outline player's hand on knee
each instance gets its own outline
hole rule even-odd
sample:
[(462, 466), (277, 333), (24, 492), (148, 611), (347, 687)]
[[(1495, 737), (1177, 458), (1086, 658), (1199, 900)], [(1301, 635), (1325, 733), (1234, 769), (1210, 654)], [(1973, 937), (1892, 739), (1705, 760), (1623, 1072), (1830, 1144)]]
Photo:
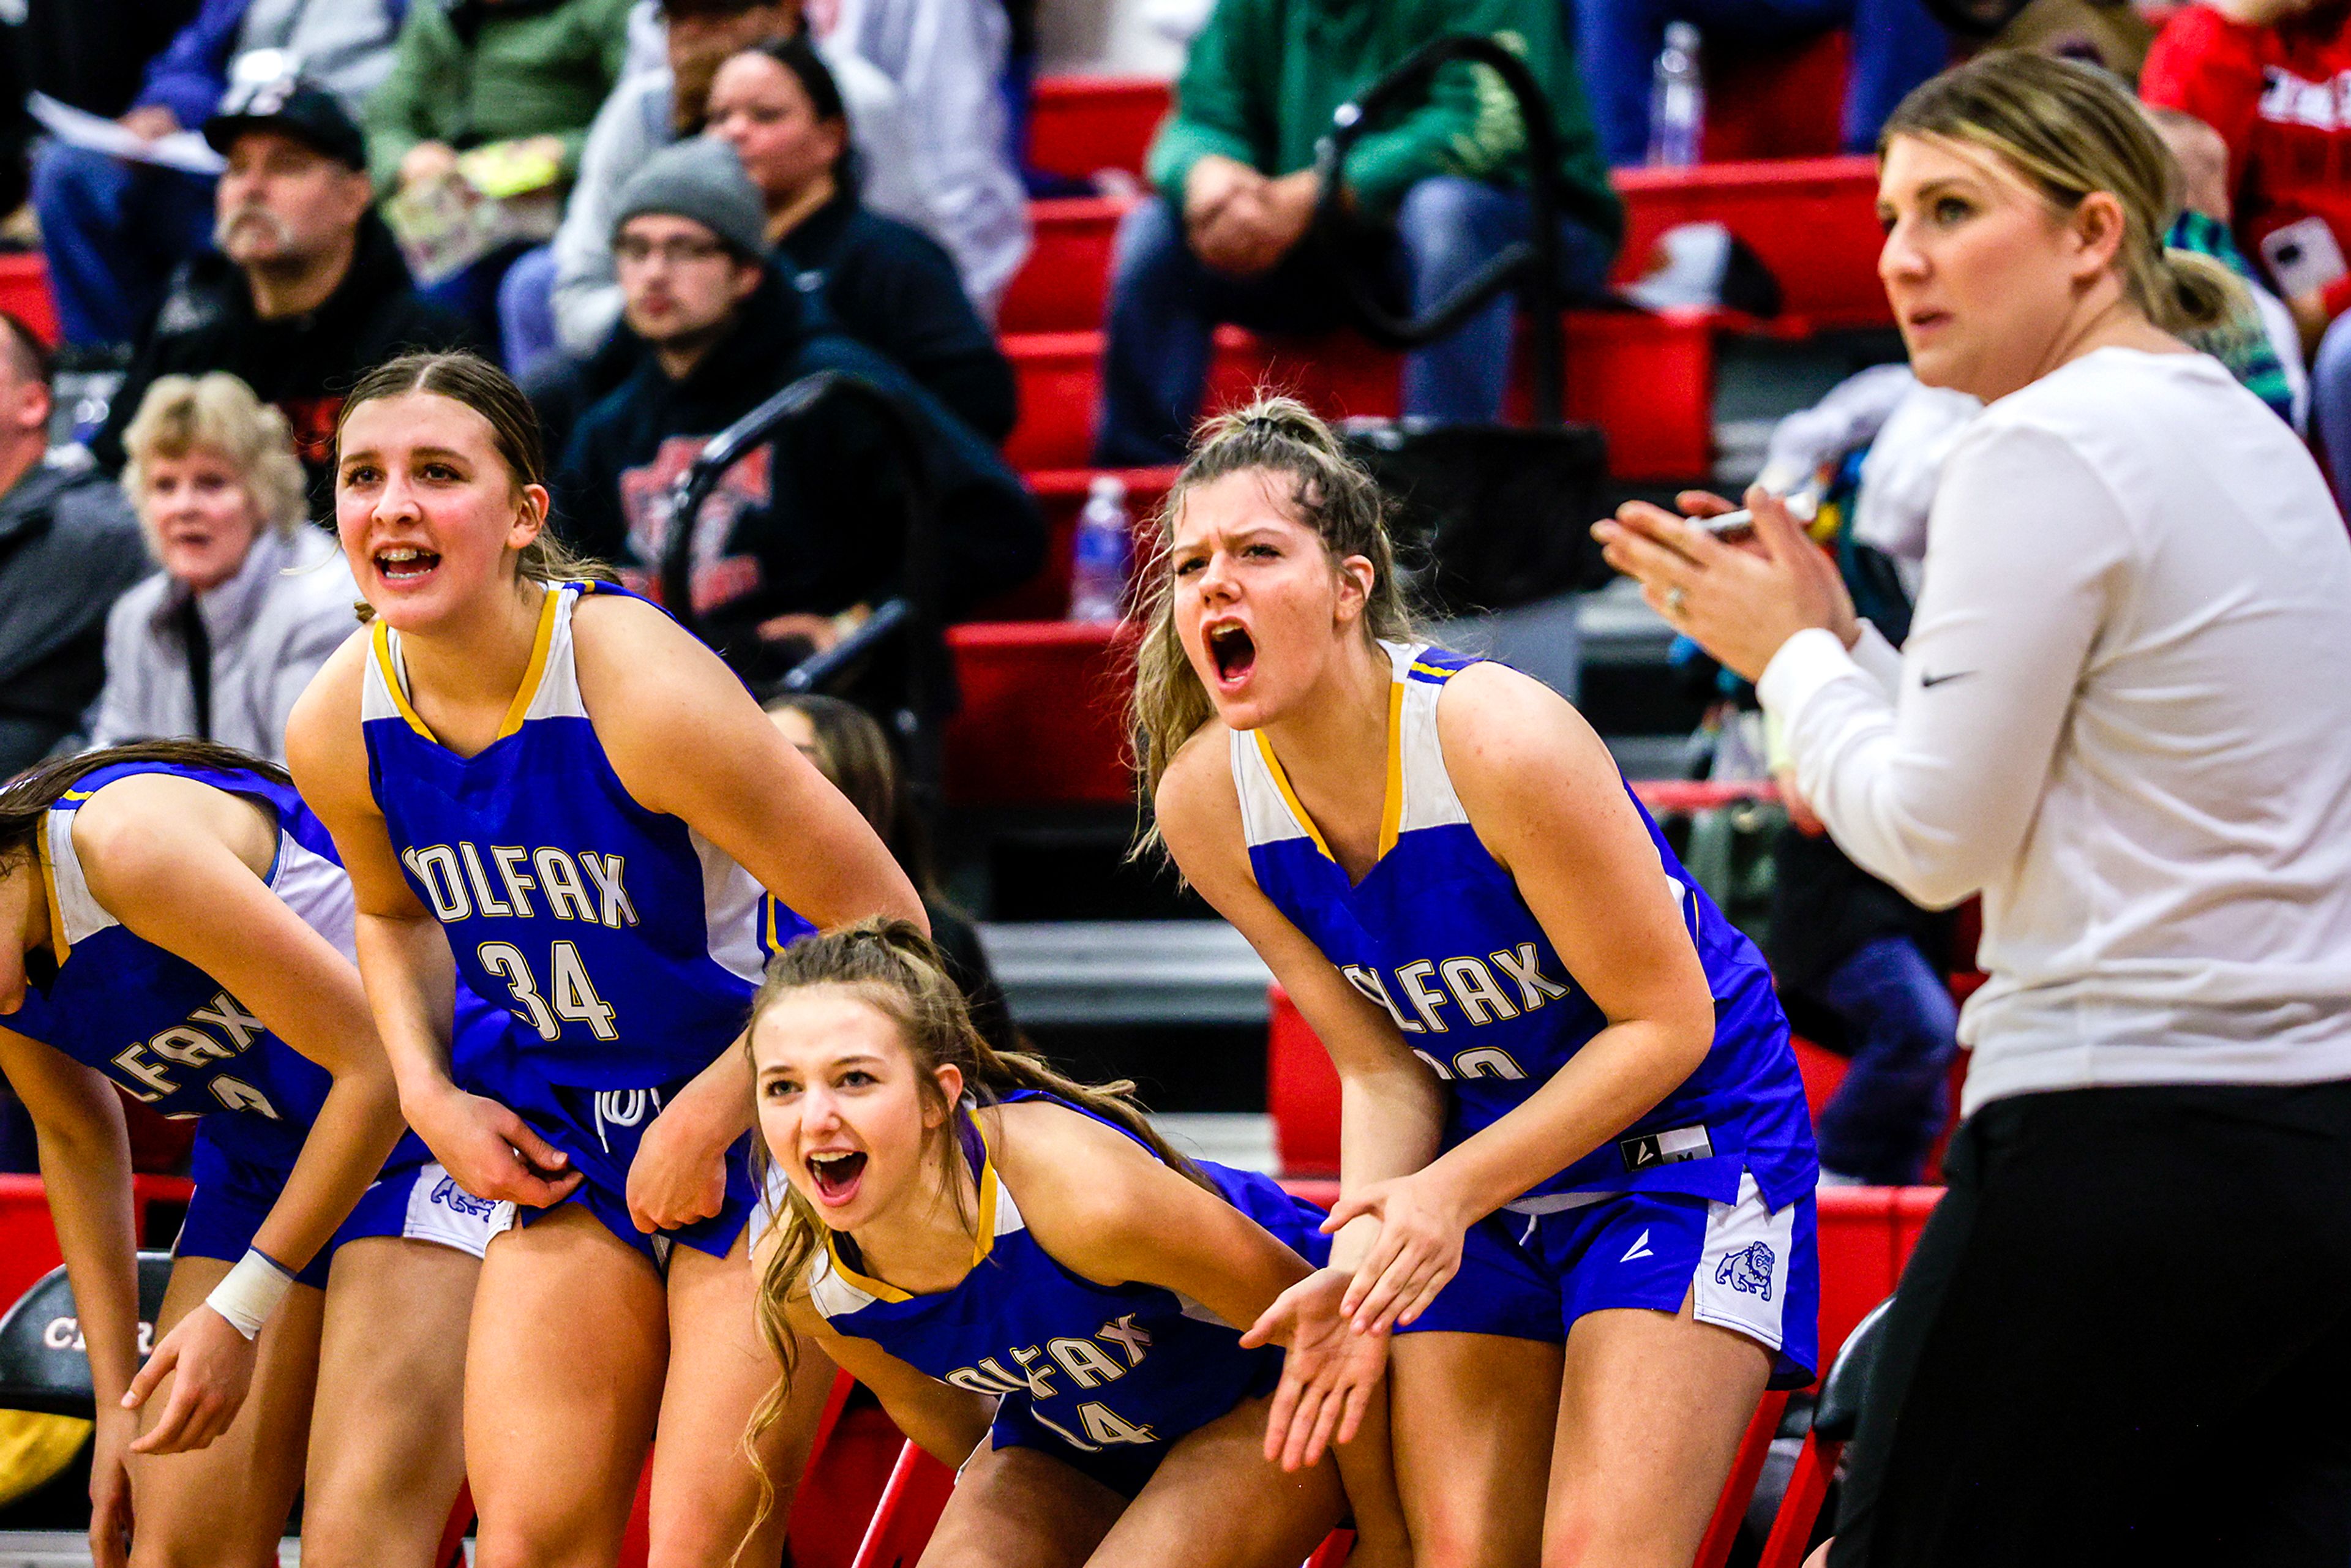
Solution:
[(411, 1124), (461, 1188), (473, 1197), (488, 1201), (510, 1201), (529, 1207), (549, 1207), (567, 1198), (583, 1177), (569, 1167), (569, 1157), (549, 1143), (511, 1109), (496, 1101), (452, 1088), (424, 1110), (408, 1109)]
[(736, 1134), (731, 1130), (722, 1139), (695, 1115), (690, 1103), (681, 1098), (656, 1116), (643, 1137), (628, 1174), (626, 1197), (632, 1221), (643, 1234), (678, 1228), (715, 1216), (723, 1208), (726, 1197), (726, 1151)]
[(1352, 1442), (1384, 1373), (1388, 1343), (1386, 1332), (1357, 1333), (1343, 1305), (1353, 1277), (1343, 1270), (1325, 1267), (1294, 1284), (1272, 1303), (1241, 1340), (1245, 1347), (1280, 1343), (1286, 1349), (1283, 1375), (1270, 1409), (1265, 1446), (1266, 1458), (1292, 1472), (1318, 1463), (1331, 1442)]
[(1380, 1232), (1356, 1271), (1343, 1304), (1357, 1333), (1380, 1333), (1415, 1321), (1459, 1268), (1465, 1233), (1475, 1216), (1464, 1213), (1439, 1179), (1426, 1172), (1369, 1185), (1341, 1199), (1321, 1228), (1333, 1234), (1358, 1216), (1370, 1215), (1380, 1220)]
[(129, 1538), (131, 1526), (131, 1501), (125, 1457), (136, 1435), (136, 1414), (120, 1408), (101, 1406), (96, 1414), (89, 1489), (92, 1517), (88, 1537), (94, 1568), (127, 1568)]
[(131, 1383), (122, 1405), (131, 1411), (143, 1406), (168, 1375), (172, 1385), (162, 1414), (145, 1434), (128, 1446), (130, 1453), (165, 1454), (203, 1449), (228, 1429), (248, 1394), (256, 1356), (256, 1344), (207, 1303), (190, 1312), (162, 1341)]

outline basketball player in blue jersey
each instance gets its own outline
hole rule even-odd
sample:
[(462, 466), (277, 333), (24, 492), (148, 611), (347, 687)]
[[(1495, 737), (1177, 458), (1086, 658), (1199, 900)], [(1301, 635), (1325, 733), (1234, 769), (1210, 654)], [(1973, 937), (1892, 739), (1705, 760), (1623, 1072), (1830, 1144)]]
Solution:
[[(428, 1568), (465, 1471), (459, 1437), (465, 1332), (482, 1251), (503, 1215), (460, 1189), (402, 1127), (392, 1073), (378, 1042), (351, 955), (352, 894), (324, 831), (276, 767), (220, 747), (193, 741), (144, 743), (44, 764), (0, 789), (0, 1066), (37, 1126), (42, 1173), (74, 1293), (97, 1401), (90, 1542), (95, 1563), (121, 1568), (133, 1513), (140, 1563), (270, 1562), (298, 1489), (306, 1487), (302, 1552), (307, 1563)], [(191, 1198), (149, 1361), (141, 1368), (130, 1154), (117, 1088), (169, 1116), (198, 1118)], [(473, 1003), (464, 1027), (498, 1029), (498, 1016)]]
[[(1428, 1563), (1687, 1564), (1766, 1382), (1808, 1382), (1815, 1346), (1814, 1154), (1800, 1082), (1764, 963), (1677, 864), (1593, 734), (1565, 702), (1516, 672), (1431, 649), (1411, 633), (1373, 484), (1306, 409), (1275, 399), (1211, 425), (1171, 495), (1134, 702), (1159, 833), (1186, 877), (1252, 942), (1323, 1040), (1342, 1077), (1343, 1191), (1332, 1265), (1286, 1295), (1261, 1330), (1343, 1311), (1361, 1333), (1394, 1329), (1392, 1398), (1398, 1483), (1416, 1549)], [(1298, 1416), (1280, 1403), (1268, 1449), (1295, 1441)]]
[(813, 1343), (875, 1391), (902, 1430), (962, 1475), (923, 1562), (957, 1567), (1295, 1568), (1353, 1505), (1358, 1568), (1402, 1568), (1410, 1562), (1388, 1470), (1381, 1346), (1332, 1318), (1291, 1355), (1290, 1377), (1364, 1424), (1363, 1436), (1301, 1475), (1270, 1464), (1259, 1450), (1282, 1352), (1243, 1348), (1239, 1333), (1328, 1252), (1316, 1211), (1262, 1176), (1186, 1160), (1168, 1149), (1127, 1097), (1131, 1085), (1078, 1085), (1030, 1055), (993, 1051), (978, 1033), (937, 951), (911, 924), (877, 921), (802, 942), (775, 961), (755, 1006), (748, 1042), (761, 1132), (782, 1217), (763, 1245), (762, 1319), (779, 1356)]
[[(485, 1261), (469, 1346), (465, 1426), (484, 1565), (611, 1563), (656, 1421), (650, 1518), (654, 1568), (726, 1563), (758, 1512), (760, 1476), (739, 1443), (775, 1369), (758, 1336), (747, 1248), (750, 1078), (737, 1041), (766, 958), (799, 934), (882, 912), (921, 917), (915, 893), (862, 817), (781, 737), (720, 661), (653, 606), (590, 580), (543, 533), (549, 502), (536, 420), (513, 382), (472, 355), (413, 355), (364, 376), (344, 404), (335, 474), (340, 535), (374, 620), (322, 669), (288, 726), (293, 771), (342, 851), (357, 892), (360, 962), (411, 1124), (468, 1190), (524, 1206)], [(494, 1050), (454, 1052), (442, 1021), (455, 977), (514, 1015)], [(795, 1482), (826, 1388), (816, 1376), (762, 1454), (768, 1469)], [(775, 1563), (785, 1521), (779, 1509), (751, 1541), (747, 1563)]]

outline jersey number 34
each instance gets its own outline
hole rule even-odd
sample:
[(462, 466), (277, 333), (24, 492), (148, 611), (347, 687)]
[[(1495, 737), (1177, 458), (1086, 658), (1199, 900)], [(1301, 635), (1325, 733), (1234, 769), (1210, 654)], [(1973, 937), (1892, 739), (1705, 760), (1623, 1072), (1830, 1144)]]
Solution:
[(509, 942), (485, 942), (476, 949), (480, 964), (507, 982), (517, 1017), (531, 1025), (545, 1041), (559, 1040), (565, 1020), (586, 1025), (599, 1040), (617, 1040), (614, 1009), (599, 997), (575, 943), (567, 939), (553, 942), (549, 968), (549, 985), (542, 991), (523, 952)]

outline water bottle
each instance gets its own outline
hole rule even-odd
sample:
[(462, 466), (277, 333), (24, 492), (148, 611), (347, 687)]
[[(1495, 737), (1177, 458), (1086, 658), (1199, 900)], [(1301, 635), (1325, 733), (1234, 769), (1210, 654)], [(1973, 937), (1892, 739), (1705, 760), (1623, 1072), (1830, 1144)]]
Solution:
[(1071, 588), (1069, 619), (1075, 622), (1115, 622), (1123, 619), (1130, 560), (1131, 542), (1125, 483), (1117, 476), (1104, 474), (1094, 477), (1076, 528), (1072, 549)]
[(1663, 48), (1655, 62), (1651, 102), (1651, 127), (1646, 162), (1652, 167), (1689, 167), (1699, 162), (1706, 102), (1698, 61), (1700, 37), (1697, 28), (1686, 21), (1675, 21), (1665, 29)]

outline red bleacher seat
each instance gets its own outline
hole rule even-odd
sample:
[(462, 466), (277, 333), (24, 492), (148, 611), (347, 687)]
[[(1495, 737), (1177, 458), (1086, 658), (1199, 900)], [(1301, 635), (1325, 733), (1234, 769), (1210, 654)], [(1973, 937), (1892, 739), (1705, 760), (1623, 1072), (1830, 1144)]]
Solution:
[[(0, 1174), (0, 1312), (11, 1304), (62, 1261), (40, 1176), (34, 1175)], [(170, 1245), (170, 1235), (150, 1235), (150, 1208), (160, 1202), (184, 1205), (193, 1187), (186, 1177), (136, 1173), (132, 1178), (135, 1234), (142, 1245), (162, 1248)]]
[(37, 252), (0, 256), (0, 308), (17, 318), (46, 342), (54, 345), (59, 338), (59, 327), (42, 256)]
[(1116, 227), (1131, 203), (1122, 197), (1040, 200), (1030, 204), (1032, 250), (1000, 303), (997, 326), (1005, 333), (1092, 330), (1104, 322), (1113, 246)]
[(1170, 84), (1155, 78), (1069, 76), (1042, 78), (1035, 84), (1029, 133), (1029, 164), (1040, 170), (1082, 179), (1106, 167), (1139, 173), (1153, 134), (1170, 106)]
[(1750, 245), (1781, 284), (1788, 329), (1891, 325), (1892, 316), (1876, 267), (1884, 238), (1876, 214), (1876, 174), (1874, 159), (1854, 155), (1774, 162), (1711, 163), (1687, 169), (1641, 169), (1617, 172), (1616, 182), (1626, 205), (1627, 235), (1613, 281), (1627, 284), (1647, 268), (1656, 238), (1667, 229), (1687, 223), (1719, 222)]
[[(1704, 312), (1573, 311), (1566, 319), (1567, 416), (1599, 425), (1608, 436), (1611, 473), (1629, 480), (1702, 477), (1711, 464), (1714, 321)], [(1292, 392), (1330, 417), (1392, 415), (1397, 412), (1401, 358), (1343, 331), (1317, 339), (1270, 339), (1228, 325), (1217, 330), (1208, 392), (1210, 408), (1229, 406), (1262, 389)], [(1008, 334), (1003, 344), (1019, 382), (1020, 419), (1005, 449), (1008, 459), (1020, 470), (1075, 468), (1090, 461), (1098, 400), (1102, 335), (1098, 332)], [(1523, 419), (1523, 388), (1512, 391), (1509, 416)]]
[[(1023, 476), (1042, 514), (1049, 532), (1044, 568), (1021, 587), (982, 604), (976, 619), (990, 622), (1049, 621), (1061, 618), (1068, 611), (1072, 546), (1077, 520), (1098, 469), (1032, 471)], [(1175, 478), (1175, 468), (1114, 470), (1127, 486), (1126, 506), (1135, 536), (1138, 563), (1147, 547), (1148, 528)]]
[(1132, 801), (1134, 784), (1125, 759), (1121, 628), (1101, 623), (1049, 622), (1017, 623), (977, 623), (950, 628), (947, 639), (962, 703), (945, 737), (946, 794), (953, 806), (1008, 807), (1080, 804), (1117, 805)]
[(1842, 118), (1850, 49), (1846, 34), (1835, 30), (1795, 45), (1778, 47), (1712, 48), (1704, 53), (1708, 103), (1703, 152), (1708, 162), (1813, 157), (1836, 153), (1842, 146)]

